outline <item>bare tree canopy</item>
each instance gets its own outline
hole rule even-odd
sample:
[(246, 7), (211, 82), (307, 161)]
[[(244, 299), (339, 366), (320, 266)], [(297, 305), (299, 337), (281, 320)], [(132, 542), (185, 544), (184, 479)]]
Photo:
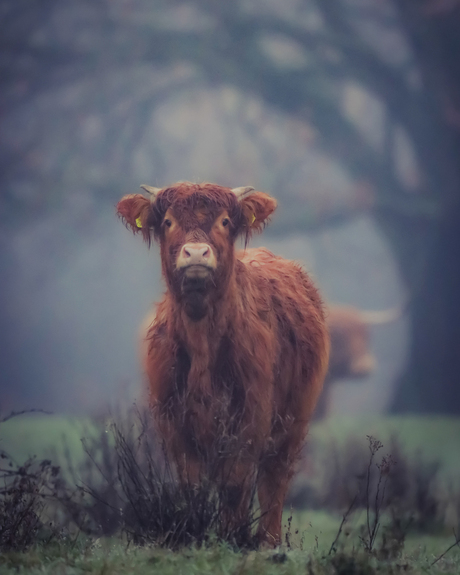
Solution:
[[(460, 6), (443, 0), (285, 0), (237, 2), (137, 0), (41, 1), (9, 0), (0, 6), (2, 134), (0, 138), (2, 195), (0, 214), (7, 228), (20, 210), (26, 220), (84, 195), (105, 206), (139, 179), (139, 159), (148, 148), (155, 185), (163, 185), (169, 159), (160, 120), (165, 107), (180, 99), (184, 91), (205, 86), (221, 90), (230, 87), (240, 96), (220, 99), (219, 119), (226, 118), (230, 133), (236, 117), (244, 117), (245, 137), (254, 142), (254, 158), (264, 155), (277, 170), (273, 180), (289, 208), (289, 230), (315, 228), (345, 221), (364, 211), (373, 215), (391, 246), (408, 290), (413, 321), (411, 355), (394, 408), (459, 413), (460, 390), (455, 381), (459, 371), (460, 313), (456, 295), (460, 292), (459, 248), (460, 194)], [(297, 186), (296, 172), (307, 146), (342, 166), (351, 184), (348, 201), (310, 201), (308, 218), (286, 190)], [(254, 123), (254, 101), (289, 117), (297, 127), (296, 142), (270, 143), (259, 106)], [(181, 146), (194, 146), (183, 139)]]

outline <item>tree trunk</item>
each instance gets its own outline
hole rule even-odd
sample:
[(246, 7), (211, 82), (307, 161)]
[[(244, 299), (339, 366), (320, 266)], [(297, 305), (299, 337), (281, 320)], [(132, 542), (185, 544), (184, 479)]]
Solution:
[(415, 291), (411, 306), (412, 327), (411, 331), (412, 341), (408, 364), (397, 389), (393, 404), (393, 411), (410, 411), (439, 413), (460, 415), (460, 238), (460, 204), (456, 210), (448, 214), (441, 223), (427, 265), (423, 280)]
[[(405, 262), (401, 267), (411, 293), (411, 348), (407, 366), (399, 384), (392, 406), (394, 411), (414, 411), (460, 415), (460, 182), (460, 8), (456, 5), (448, 6), (435, 0), (430, 3), (423, 4), (415, 0), (395, 0), (421, 69), (423, 82), (432, 104), (433, 130), (421, 140), (414, 140), (415, 147), (420, 146), (418, 153), (432, 194), (440, 200), (442, 211), (424, 252), (424, 265), (419, 274), (407, 273), (411, 262)], [(432, 133), (441, 137), (430, 140)]]

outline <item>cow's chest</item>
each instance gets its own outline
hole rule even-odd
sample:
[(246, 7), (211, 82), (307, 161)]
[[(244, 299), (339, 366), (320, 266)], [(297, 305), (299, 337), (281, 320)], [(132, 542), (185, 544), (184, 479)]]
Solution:
[[(174, 369), (174, 389), (178, 399), (182, 399), (192, 394), (197, 402), (201, 391), (204, 395), (211, 395), (206, 400), (224, 404), (226, 409), (236, 409), (241, 410), (244, 406), (245, 393), (239, 365), (234, 356), (233, 346), (227, 338), (223, 338), (214, 356), (206, 359), (200, 358), (196, 359), (183, 345), (179, 346), (176, 355)], [(209, 380), (210, 387), (206, 389)]]
[(206, 364), (194, 369), (194, 357), (186, 350), (185, 346), (179, 346), (173, 371), (174, 382), (172, 393), (168, 399), (168, 408), (169, 416), (174, 420), (177, 431), (182, 430), (183, 434), (194, 442), (198, 441), (205, 442), (205, 437), (228, 436), (238, 436), (245, 411), (245, 392), (238, 363), (235, 361), (233, 348), (229, 339), (223, 338), (213, 359)]

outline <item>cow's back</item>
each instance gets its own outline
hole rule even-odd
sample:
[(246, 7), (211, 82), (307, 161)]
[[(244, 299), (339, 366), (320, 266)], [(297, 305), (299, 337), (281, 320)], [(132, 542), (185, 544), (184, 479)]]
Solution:
[(304, 420), (309, 419), (320, 394), (329, 356), (329, 340), (325, 323), (323, 304), (317, 289), (305, 271), (296, 262), (276, 256), (264, 248), (246, 250), (237, 254), (238, 259), (243, 264), (251, 285), (258, 295), (260, 308), (259, 318), (270, 323), (278, 343), (277, 352), (273, 367), (273, 377), (275, 408), (280, 416)]

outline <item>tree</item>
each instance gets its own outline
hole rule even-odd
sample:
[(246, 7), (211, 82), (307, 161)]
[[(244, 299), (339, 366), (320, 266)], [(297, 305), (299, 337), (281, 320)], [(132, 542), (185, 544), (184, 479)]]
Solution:
[[(355, 209), (369, 209), (388, 239), (408, 289), (412, 328), (412, 351), (393, 406), (397, 410), (414, 409), (447, 413), (460, 413), (460, 386), (455, 385), (460, 366), (460, 305), (456, 304), (460, 286), (459, 250), (460, 192), (460, 9), (457, 3), (444, 0), (309, 0), (286, 2), (219, 2), (199, 0), (163, 2), (94, 0), (87, 3), (70, 3), (64, 8), (52, 0), (46, 0), (47, 11), (34, 18), (30, 7), (24, 19), (22, 2), (9, 2), (4, 10), (14, 34), (8, 40), (9, 58), (0, 63), (0, 72), (7, 99), (16, 100), (21, 73), (27, 80), (27, 93), (91, 80), (103, 96), (108, 82), (99, 82), (112, 73), (128, 73), (134, 66), (143, 65), (147, 83), (169, 73), (163, 92), (151, 83), (139, 101), (132, 105), (132, 94), (118, 93), (120, 101), (130, 100), (130, 113), (121, 118), (117, 128), (127, 135), (122, 154), (117, 150), (121, 140), (114, 138), (112, 147), (105, 151), (105, 159), (125, 157), (134, 138), (141, 136), (146, 116), (162, 98), (190, 82), (206, 82), (213, 85), (233, 85), (245, 93), (257, 95), (268, 104), (312, 125), (316, 131), (316, 145), (344, 165), (353, 177), (357, 190), (364, 190)], [(382, 110), (381, 138), (372, 144), (359, 122), (351, 118), (344, 104), (344, 95), (352, 83), (377, 100)], [(407, 140), (406, 148), (414, 151), (419, 177), (409, 184), (398, 171), (400, 138)], [(303, 229), (336, 220), (329, 214), (318, 214), (316, 220), (307, 222), (293, 211), (290, 227)], [(28, 164), (15, 156), (7, 159), (7, 175)], [(108, 196), (113, 188), (113, 180), (103, 189)], [(340, 216), (353, 217), (352, 211)]]
[(457, 300), (460, 289), (460, 58), (460, 8), (459, 4), (435, 0), (421, 4), (412, 0), (408, 2), (398, 0), (397, 4), (404, 28), (411, 42), (420, 67), (427, 113), (431, 130), (414, 140), (427, 180), (427, 185), (440, 204), (423, 268), (417, 283), (411, 283), (413, 297), (412, 308), (412, 348), (409, 365), (394, 402), (394, 408), (398, 410), (407, 409), (411, 404), (424, 411), (458, 414), (460, 410), (460, 387), (458, 383), (460, 364), (460, 307)]

